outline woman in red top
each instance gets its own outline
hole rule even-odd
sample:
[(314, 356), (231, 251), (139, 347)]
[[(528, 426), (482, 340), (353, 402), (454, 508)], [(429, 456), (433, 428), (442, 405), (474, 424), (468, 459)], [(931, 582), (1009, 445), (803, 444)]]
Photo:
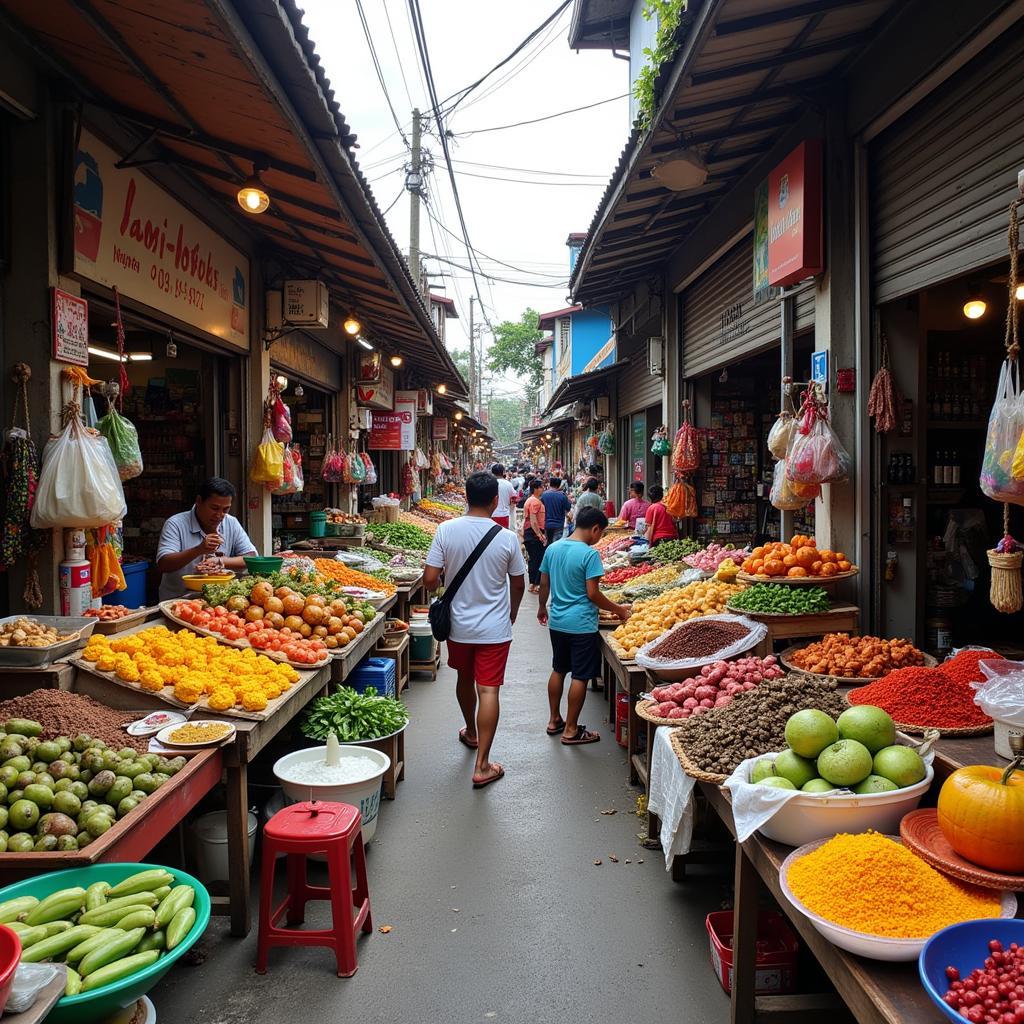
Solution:
[(523, 508), (523, 538), (528, 558), (529, 591), (533, 593), (539, 592), (540, 576), (540, 568), (546, 541), (545, 522), (546, 510), (539, 496), (545, 487), (540, 477), (527, 482), (528, 497)]
[(666, 509), (662, 500), (664, 493), (663, 488), (658, 485), (651, 485), (649, 493), (652, 503), (646, 512), (647, 536), (650, 546), (656, 546), (660, 541), (676, 539), (678, 534), (675, 522)]

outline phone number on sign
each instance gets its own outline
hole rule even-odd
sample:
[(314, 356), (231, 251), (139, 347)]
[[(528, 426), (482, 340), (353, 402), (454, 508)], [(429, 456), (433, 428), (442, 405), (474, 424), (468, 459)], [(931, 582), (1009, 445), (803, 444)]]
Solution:
[(190, 285), (182, 279), (161, 268), (152, 265), (150, 272), (151, 279), (157, 288), (178, 300), (184, 301), (189, 305), (201, 311), (204, 307), (205, 295), (202, 289)]

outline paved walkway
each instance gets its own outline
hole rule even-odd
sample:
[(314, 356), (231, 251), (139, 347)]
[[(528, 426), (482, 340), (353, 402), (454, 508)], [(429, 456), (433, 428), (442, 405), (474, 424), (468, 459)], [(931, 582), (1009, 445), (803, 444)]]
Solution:
[[(225, 935), (223, 922), (215, 920), (208, 934), (206, 962), (201, 967), (176, 969), (154, 993), (160, 1024), (313, 1024), (348, 1021), (370, 1024), (469, 1024), (473, 1022), (632, 1024), (661, 1021), (683, 1024), (716, 1024), (728, 1020), (728, 1002), (710, 968), (704, 916), (728, 895), (728, 874), (692, 872), (687, 884), (670, 882), (660, 852), (642, 850), (636, 842), (635, 791), (626, 784), (625, 758), (603, 720), (607, 705), (592, 691), (583, 720), (603, 733), (601, 743), (569, 749), (544, 735), (549, 649), (546, 631), (535, 622), (536, 597), (527, 594), (515, 633), (494, 757), (506, 766), (507, 778), (480, 792), (471, 788), (472, 753), (456, 741), (459, 719), (452, 672), (445, 666), (436, 681), (415, 682), (408, 693), (412, 719), (407, 742), (409, 766), (396, 801), (384, 805), (379, 829), (368, 853), (375, 926), (392, 926), (359, 941), (359, 972), (352, 980), (337, 979), (329, 951), (297, 948), (273, 951), (267, 976), (253, 973), (255, 934), (240, 942)], [(311, 903), (306, 920), (315, 927), (326, 920), (325, 912)]]

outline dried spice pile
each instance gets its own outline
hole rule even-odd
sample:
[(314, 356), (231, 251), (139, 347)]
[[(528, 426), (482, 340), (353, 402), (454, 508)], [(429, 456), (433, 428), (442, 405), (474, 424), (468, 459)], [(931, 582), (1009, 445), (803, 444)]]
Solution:
[(806, 708), (816, 708), (836, 718), (847, 706), (834, 680), (809, 678), (799, 674), (790, 674), (780, 679), (765, 680), (750, 690), (735, 696), (729, 705), (709, 710), (701, 716), (687, 719), (677, 732), (688, 757), (698, 768), (711, 773), (730, 774), (742, 760), (786, 747), (785, 726), (791, 714)]
[(111, 709), (84, 695), (56, 689), (38, 689), (26, 695), (0, 702), (0, 723), (12, 718), (22, 718), (39, 722), (43, 727), (41, 738), (45, 740), (63, 736), (71, 738), (83, 733), (102, 741), (115, 750), (128, 746), (145, 753), (149, 747), (149, 737), (133, 737), (123, 730), (122, 726), (138, 719), (141, 715)]
[(986, 678), (979, 667), (982, 660), (998, 659), (1002, 656), (991, 650), (985, 649), (963, 649), (957, 654), (943, 663), (941, 667), (948, 677), (959, 683), (981, 682)]
[(716, 620), (694, 619), (673, 630), (667, 637), (648, 652), (649, 657), (669, 661), (708, 658), (739, 641), (750, 633), (749, 627), (740, 622)]
[(880, 707), (889, 713), (896, 722), (908, 726), (944, 729), (979, 728), (991, 725), (992, 721), (974, 702), (975, 693), (969, 683), (954, 677), (944, 666), (937, 668), (911, 667), (898, 669), (871, 683), (848, 692), (848, 700), (855, 705), (868, 704)]

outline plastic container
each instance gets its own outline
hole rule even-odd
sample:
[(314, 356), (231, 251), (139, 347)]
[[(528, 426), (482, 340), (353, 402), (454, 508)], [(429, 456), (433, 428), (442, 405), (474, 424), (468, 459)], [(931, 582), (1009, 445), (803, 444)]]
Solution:
[[(793, 907), (807, 918), (817, 931), (833, 944), (849, 952), (872, 959), (890, 962), (902, 962), (916, 960), (930, 937), (907, 939), (887, 938), (860, 932), (840, 926), (823, 918), (806, 908), (790, 889), (788, 883), (788, 871), (792, 863), (814, 850), (827, 840), (820, 840), (793, 851), (781, 864), (779, 878), (781, 892)], [(1016, 896), (1011, 892), (1003, 892), (1001, 896), (1001, 918), (1013, 918), (1017, 908)], [(999, 924), (999, 919), (984, 919), (984, 924), (991, 928)], [(898, 837), (889, 836), (898, 841)]]
[[(202, 815), (190, 828), (195, 841), (196, 865), (197, 874), (204, 883), (230, 880), (228, 846), (227, 811), (217, 811)], [(251, 864), (255, 856), (256, 836), (258, 821), (256, 815), (249, 811), (247, 823), (247, 832), (249, 848), (249, 859)]]
[(0, 1015), (6, 1006), (22, 951), (21, 943), (16, 933), (11, 929), (0, 925)]
[(266, 557), (256, 556), (247, 556), (242, 559), (249, 574), (266, 575), (280, 571), (283, 565), (283, 557), (271, 556)]
[(994, 722), (994, 743), (995, 751), (999, 756), (1008, 760), (1013, 760), (1015, 756), (1010, 745), (1010, 736), (1019, 737), (1024, 736), (1024, 726), (995, 717)]
[(336, 785), (312, 785), (308, 783), (291, 782), (288, 773), (289, 767), (304, 762), (325, 760), (327, 747), (323, 746), (302, 749), (284, 756), (275, 763), (273, 770), (283, 789), (286, 797), (293, 803), (313, 799), (345, 803), (359, 807), (362, 821), (362, 836), (364, 844), (369, 843), (376, 832), (383, 777), (392, 762), (386, 754), (369, 747), (357, 745), (341, 746), (341, 757), (367, 757), (377, 762), (379, 768), (371, 777), (359, 782)]
[[(786, 994), (795, 992), (797, 960), (799, 945), (796, 935), (782, 916), (774, 911), (762, 910), (758, 912), (757, 948), (755, 966), (755, 995)], [(706, 928), (709, 936), (711, 963), (725, 992), (730, 994), (733, 977), (733, 958), (732, 939), (734, 931), (734, 912), (730, 910), (710, 913), (706, 919)]]
[(197, 921), (179, 945), (148, 967), (112, 984), (79, 995), (62, 997), (46, 1018), (46, 1024), (97, 1024), (106, 1020), (119, 1010), (136, 1002), (159, 982), (171, 968), (199, 939), (209, 924), (211, 904), (210, 897), (204, 885), (195, 877), (172, 867), (148, 863), (100, 863), (82, 868), (74, 868), (43, 874), (0, 889), (0, 902), (17, 897), (31, 895), (41, 899), (63, 888), (77, 886), (86, 888), (94, 882), (105, 881), (114, 884), (146, 869), (161, 868), (174, 876), (176, 884), (191, 884), (196, 890), (194, 905)]
[(322, 511), (311, 511), (308, 516), (310, 537), (315, 538), (323, 538), (326, 534), (326, 526), (327, 520), (326, 513)]
[(414, 617), (410, 621), (409, 633), (410, 637), (410, 661), (425, 663), (434, 661), (435, 656), (435, 642), (428, 620)]
[(987, 919), (969, 921), (944, 928), (927, 940), (918, 959), (919, 975), (924, 988), (941, 1013), (949, 1020), (963, 1024), (964, 1018), (941, 998), (950, 986), (945, 972), (948, 965), (958, 969), (962, 978), (967, 978), (974, 969), (982, 967), (985, 959), (989, 955), (988, 942), (994, 939), (999, 940), (1006, 949), (1012, 943), (1024, 944), (1024, 919), (1002, 920)]
[(146, 606), (146, 575), (150, 563), (146, 560), (123, 562), (121, 566), (127, 588), (103, 596), (102, 603), (107, 604), (123, 605), (130, 608), (140, 608)]
[(360, 693), (364, 692), (369, 685), (375, 687), (378, 695), (394, 697), (396, 688), (396, 661), (391, 658), (365, 657), (350, 674), (345, 684)]
[(615, 734), (617, 744), (624, 748), (628, 747), (628, 730), (630, 695), (621, 692), (616, 697)]

